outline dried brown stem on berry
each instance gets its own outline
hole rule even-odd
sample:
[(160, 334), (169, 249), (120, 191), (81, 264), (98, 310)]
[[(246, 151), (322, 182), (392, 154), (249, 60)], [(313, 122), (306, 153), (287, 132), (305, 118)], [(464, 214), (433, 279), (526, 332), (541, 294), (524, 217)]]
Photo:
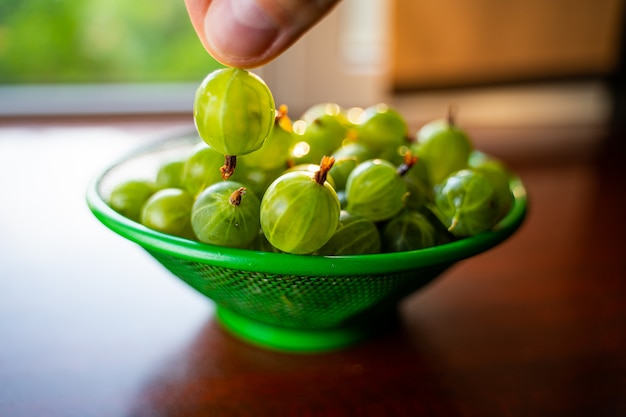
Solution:
[(275, 122), (278, 122), (282, 117), (286, 117), (288, 113), (288, 108), (285, 104), (281, 104), (276, 110), (276, 113)]
[(275, 126), (280, 126), (284, 131), (292, 132), (293, 129), (292, 125), (291, 120), (288, 116), (288, 110), (287, 106), (283, 104), (279, 106), (279, 107), (276, 111), (275, 121), (274, 122)]
[(230, 203), (235, 206), (240, 206), (243, 195), (247, 192), (245, 187), (240, 187), (240, 188), (236, 190), (230, 195), (229, 200)]
[(314, 179), (318, 184), (323, 185), (327, 178), (328, 173), (334, 164), (335, 158), (331, 156), (324, 156), (321, 161), (319, 170), (315, 174)]
[(447, 122), (450, 127), (455, 126), (457, 110), (456, 106), (452, 105), (449, 105), (448, 110), (447, 118)]
[(406, 174), (412, 166), (414, 166), (418, 159), (418, 157), (414, 155), (409, 151), (410, 152), (405, 153), (403, 162), (399, 167), (398, 165), (397, 171), (398, 175), (402, 176)]
[(224, 164), (220, 169), (221, 175), (223, 180), (227, 180), (232, 176), (235, 171), (236, 165), (236, 156), (226, 155)]

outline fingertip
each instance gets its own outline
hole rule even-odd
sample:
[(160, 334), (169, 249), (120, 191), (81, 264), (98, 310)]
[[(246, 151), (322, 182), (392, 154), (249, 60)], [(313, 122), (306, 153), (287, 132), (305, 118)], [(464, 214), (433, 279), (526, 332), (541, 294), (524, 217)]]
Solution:
[(254, 0), (214, 0), (207, 11), (204, 22), (204, 31), (206, 38), (206, 47), (215, 59), (225, 65), (244, 68), (248, 68), (260, 65), (267, 60), (268, 52), (280, 36), (280, 29), (276, 22), (259, 7)]
[(218, 61), (227, 66), (243, 68), (253, 68), (267, 63), (281, 54), (300, 38), (308, 30), (320, 20), (340, 0), (186, 0), (186, 2), (201, 2), (206, 6), (200, 20), (195, 20), (194, 26), (198, 32), (206, 49)]

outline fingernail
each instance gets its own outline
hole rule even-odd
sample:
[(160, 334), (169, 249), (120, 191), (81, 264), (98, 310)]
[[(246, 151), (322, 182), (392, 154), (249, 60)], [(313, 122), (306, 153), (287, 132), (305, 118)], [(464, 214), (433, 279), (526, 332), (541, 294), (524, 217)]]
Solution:
[(225, 60), (227, 64), (253, 60), (263, 54), (279, 35), (279, 29), (277, 23), (253, 0), (213, 0), (208, 10), (205, 20), (205, 31), (209, 45), (219, 60)]

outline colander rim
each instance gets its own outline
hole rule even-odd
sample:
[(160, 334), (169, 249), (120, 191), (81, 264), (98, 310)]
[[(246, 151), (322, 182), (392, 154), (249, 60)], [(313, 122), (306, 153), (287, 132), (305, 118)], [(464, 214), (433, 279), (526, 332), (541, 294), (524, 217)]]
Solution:
[(121, 163), (139, 155), (147, 148), (134, 152), (107, 168), (93, 179), (88, 186), (86, 196), (87, 204), (93, 215), (110, 230), (150, 251), (156, 251), (190, 261), (204, 263), (216, 266), (253, 272), (305, 276), (349, 276), (387, 274), (398, 273), (457, 262), (482, 253), (498, 245), (507, 239), (521, 227), (527, 214), (528, 204), (527, 191), (520, 177), (515, 175), (511, 179), (509, 185), (514, 197), (512, 207), (502, 220), (491, 230), (466, 238), (428, 248), (410, 251), (349, 256), (333, 256), (299, 255), (259, 251), (218, 246), (181, 238), (156, 231), (125, 217), (114, 210), (107, 204), (99, 191), (101, 182), (107, 173)]

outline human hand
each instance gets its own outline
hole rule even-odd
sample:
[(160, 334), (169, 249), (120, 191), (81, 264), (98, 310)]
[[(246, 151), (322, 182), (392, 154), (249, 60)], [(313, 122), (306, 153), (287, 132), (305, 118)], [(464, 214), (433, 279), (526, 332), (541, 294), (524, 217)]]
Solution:
[(340, 0), (185, 0), (186, 5), (192, 24), (205, 48), (215, 59), (225, 65), (240, 68), (253, 68), (264, 64), (275, 58), (287, 49), (301, 36), (331, 10)]

